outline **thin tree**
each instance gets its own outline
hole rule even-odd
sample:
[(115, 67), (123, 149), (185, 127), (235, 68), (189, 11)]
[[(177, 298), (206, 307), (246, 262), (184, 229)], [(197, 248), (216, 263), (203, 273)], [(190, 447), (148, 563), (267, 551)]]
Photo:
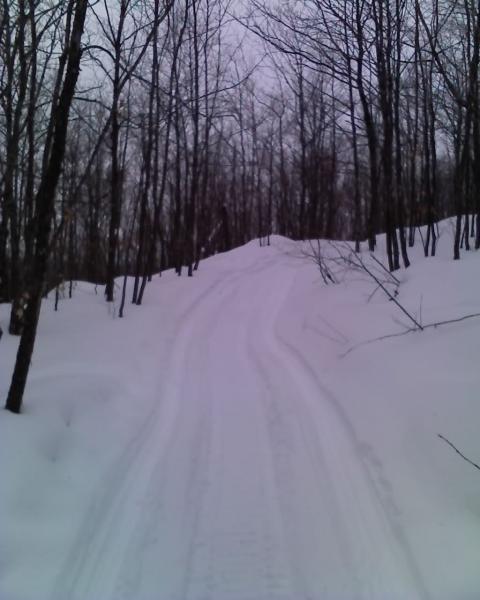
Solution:
[(83, 33), (88, 4), (88, 0), (70, 0), (69, 8), (74, 15), (71, 27), (66, 30), (65, 43), (66, 67), (58, 100), (52, 107), (50, 124), (51, 134), (46, 138), (51, 140), (51, 147), (36, 196), (35, 207), (36, 238), (30, 289), (25, 317), (25, 323), (21, 337), (11, 383), (6, 402), (6, 409), (14, 413), (21, 413), (24, 392), (35, 342), (48, 259), (49, 241), (56, 190), (64, 158), (70, 110), (78, 78), (82, 53), (81, 41)]

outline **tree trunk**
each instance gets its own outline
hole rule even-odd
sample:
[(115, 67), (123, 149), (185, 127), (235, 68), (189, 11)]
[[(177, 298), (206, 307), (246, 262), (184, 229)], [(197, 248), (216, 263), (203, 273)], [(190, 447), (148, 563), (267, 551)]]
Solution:
[(18, 350), (14, 370), (5, 408), (14, 413), (21, 413), (23, 397), (35, 341), (48, 258), (49, 242), (56, 189), (64, 158), (70, 108), (79, 74), (82, 51), (81, 42), (88, 4), (88, 0), (77, 0), (71, 33), (69, 40), (67, 65), (61, 93), (58, 102), (53, 106), (51, 123), (52, 131), (52, 146), (36, 197), (36, 215), (37, 233), (30, 291), (25, 316), (25, 323)]

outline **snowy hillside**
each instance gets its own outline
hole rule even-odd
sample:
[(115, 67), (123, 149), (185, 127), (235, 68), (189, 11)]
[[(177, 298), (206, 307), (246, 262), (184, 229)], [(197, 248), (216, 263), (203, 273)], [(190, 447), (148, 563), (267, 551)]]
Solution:
[[(479, 384), (480, 318), (367, 343), (411, 326), (403, 312), (364, 274), (334, 267), (339, 284), (325, 286), (315, 263), (302, 256), (302, 246), (275, 236), (270, 247), (259, 247), (258, 241), (203, 262), (193, 280), (168, 272), (148, 286), (144, 307), (129, 306), (124, 320), (116, 319), (92, 284), (78, 283), (73, 300), (64, 300), (55, 314), (52, 300), (44, 301), (36, 350), (22, 416), (0, 411), (0, 600), (453, 600), (480, 598), (480, 474), (437, 435), (441, 433), (473, 461), (480, 462), (480, 399)], [(398, 301), (424, 325), (480, 312), (480, 253), (472, 253), (452, 262), (450, 226), (444, 222), (437, 258), (423, 259), (420, 245), (414, 252), (412, 268), (399, 273)], [(17, 341), (6, 333), (0, 343), (1, 393), (6, 397)], [(0, 323), (7, 330), (8, 306), (2, 305)]]

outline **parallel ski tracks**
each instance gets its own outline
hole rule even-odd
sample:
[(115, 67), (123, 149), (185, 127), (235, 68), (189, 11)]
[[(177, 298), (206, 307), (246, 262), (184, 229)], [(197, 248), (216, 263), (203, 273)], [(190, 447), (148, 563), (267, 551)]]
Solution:
[[(369, 458), (341, 404), (324, 385), (308, 358), (280, 333), (282, 310), (296, 279), (294, 263), (279, 264), (277, 255), (263, 260), (219, 277), (184, 309), (172, 349), (167, 377), (152, 390), (151, 408), (127, 447), (101, 483), (102, 492), (96, 495), (54, 585), (51, 600), (310, 600), (341, 598), (365, 600), (395, 598), (388, 585), (400, 571), (412, 599), (425, 600), (429, 597), (397, 513), (392, 489), (386, 492), (375, 472), (382, 468), (370, 447)], [(223, 377), (236, 372), (235, 384), (245, 376), (245, 399), (239, 407), (216, 392), (217, 376)], [(236, 492), (245, 495), (245, 508), (240, 505), (240, 514), (230, 514), (227, 509)], [(255, 458), (251, 473), (238, 483), (233, 469)], [(251, 436), (242, 440), (235, 428), (236, 417)], [(163, 587), (160, 571), (179, 569)], [(338, 586), (332, 591), (322, 579), (332, 581), (331, 572), (337, 574)], [(220, 345), (225, 331), (232, 337), (230, 350)]]
[[(199, 323), (209, 322), (209, 315), (216, 315), (228, 302), (226, 295), (233, 295), (235, 281), (242, 279), (246, 272), (256, 272), (265, 268), (271, 263), (271, 259), (264, 264), (241, 269), (219, 276), (215, 282), (197, 296), (183, 311), (179, 319), (180, 328), (175, 337), (166, 381), (159, 381), (152, 393), (151, 408), (128, 445), (99, 483), (100, 492), (94, 495), (78, 532), (52, 587), (51, 600), (83, 600), (93, 598), (117, 600), (133, 598), (142, 572), (142, 550), (148, 542), (157, 514), (161, 510), (165, 470), (185, 407), (180, 400), (181, 380), (189, 375), (185, 370), (184, 358), (188, 355), (188, 348), (203, 335), (208, 337), (208, 331), (199, 331)], [(194, 447), (197, 469), (192, 470), (192, 481), (189, 485), (192, 491), (200, 480), (194, 475), (203, 459), (203, 471), (207, 460)], [(138, 518), (127, 524), (124, 517), (132, 506), (138, 507)], [(206, 413), (199, 424), (208, 430), (212, 414)], [(197, 511), (201, 505), (195, 496)], [(182, 590), (175, 596), (184, 598)], [(184, 576), (183, 591), (187, 584)], [(209, 454), (206, 446), (204, 455)], [(201, 438), (208, 439), (208, 433)]]
[[(182, 358), (194, 333), (199, 316), (209, 305), (209, 301), (226, 282), (220, 279), (197, 297), (184, 311), (180, 320), (182, 324), (174, 343), (168, 381), (159, 383), (152, 397), (151, 408), (133, 438), (99, 485), (101, 492), (93, 497), (85, 518), (54, 585), (51, 600), (86, 600), (94, 596), (108, 599), (112, 590), (100, 588), (107, 582), (118, 578), (118, 571), (131, 539), (135, 537), (136, 522), (130, 524), (130, 537), (124, 535), (129, 528), (122, 518), (126, 504), (136, 504), (142, 512), (142, 502), (150, 497), (148, 491), (153, 475), (158, 471), (168, 452), (175, 430), (174, 424), (181, 406), (178, 400), (178, 384), (182, 377), (183, 364)], [(105, 569), (111, 572), (111, 578), (106, 577)], [(232, 280), (239, 275), (230, 276), (226, 280)], [(119, 592), (118, 586), (115, 593)]]
[[(391, 488), (387, 496), (379, 485), (371, 467), (365, 459), (362, 444), (340, 403), (326, 387), (305, 356), (278, 332), (282, 309), (295, 280), (294, 271), (289, 281), (284, 267), (279, 272), (280, 285), (274, 287), (275, 295), (263, 295), (265, 310), (253, 320), (250, 326), (249, 351), (268, 391), (265, 412), (270, 421), (269, 432), (279, 497), (281, 503), (295, 577), (302, 598), (337, 597), (379, 599), (397, 597), (391, 587), (394, 572), (402, 571), (404, 584), (409, 580), (410, 598), (427, 600), (429, 595), (401, 525)], [(302, 510), (302, 481), (295, 472), (295, 465), (291, 464), (292, 451), (285, 448), (288, 438), (293, 438), (295, 428), (310, 463), (311, 480), (316, 482), (316, 494), (319, 522), (323, 522), (322, 527), (331, 528), (337, 545), (329, 548), (330, 555), (324, 563), (318, 556), (318, 580), (308, 581), (306, 566), (299, 559), (308, 531), (300, 531), (293, 526)], [(338, 568), (339, 587), (334, 590), (322, 589), (322, 572), (328, 573), (331, 568)], [(273, 388), (268, 373), (283, 373), (284, 389)], [(382, 462), (375, 460), (377, 470)]]

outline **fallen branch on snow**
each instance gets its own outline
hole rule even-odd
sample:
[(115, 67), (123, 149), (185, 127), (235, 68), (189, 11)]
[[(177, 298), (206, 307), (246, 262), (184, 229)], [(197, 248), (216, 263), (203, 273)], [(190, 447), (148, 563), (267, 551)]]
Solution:
[(467, 457), (460, 451), (455, 446), (455, 445), (442, 435), (441, 434), (437, 434), (439, 438), (443, 440), (445, 442), (458, 454), (467, 462), (474, 467), (479, 470), (480, 470), (480, 466), (475, 463)]
[(400, 282), (373, 254), (370, 254), (371, 257), (380, 268), (384, 272), (389, 276), (390, 283), (394, 283), (396, 288), (394, 293), (391, 293), (387, 287), (386, 283), (381, 281), (379, 277), (374, 273), (373, 269), (369, 267), (363, 259), (361, 255), (354, 252), (348, 243), (338, 245), (330, 242), (330, 246), (334, 248), (338, 255), (337, 260), (344, 262), (344, 264), (354, 269), (365, 272), (377, 285), (374, 294), (379, 288), (383, 291), (390, 301), (394, 303), (415, 326), (415, 329), (423, 330), (423, 326), (397, 299)]
[(308, 241), (310, 249), (309, 251), (304, 248), (302, 251), (302, 256), (311, 260), (316, 263), (320, 271), (323, 281), (327, 286), (329, 282), (335, 284), (336, 281), (332, 273), (327, 264), (327, 262), (323, 254), (320, 240), (316, 240), (317, 247), (315, 247), (312, 240)]
[(389, 271), (381, 261), (377, 259), (373, 253), (371, 251), (370, 256), (387, 274), (395, 281), (397, 285), (400, 285), (400, 281), (393, 273)]
[[(406, 329), (405, 331), (389, 334), (361, 342), (351, 347), (344, 353), (339, 356), (343, 358), (358, 348), (380, 341), (391, 338), (398, 337), (414, 332), (420, 331), (417, 327)], [(467, 315), (457, 318), (423, 325), (421, 331), (431, 328), (436, 328), (444, 325), (456, 323), (464, 321), (468, 319), (476, 318), (480, 318), (480, 313), (476, 313)]]

